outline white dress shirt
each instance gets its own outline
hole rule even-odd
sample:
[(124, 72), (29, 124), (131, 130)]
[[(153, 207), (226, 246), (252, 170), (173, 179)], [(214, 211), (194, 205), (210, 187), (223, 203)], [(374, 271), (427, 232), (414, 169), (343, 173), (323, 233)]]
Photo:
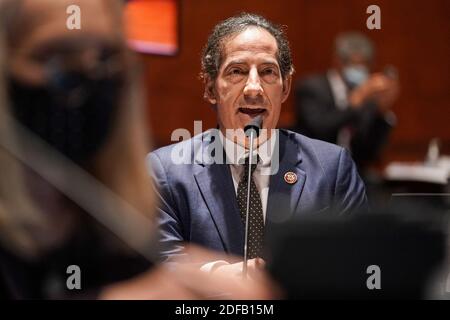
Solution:
[[(336, 70), (333, 69), (328, 71), (327, 76), (331, 89), (333, 97), (335, 104), (339, 110), (344, 110), (348, 108), (348, 90), (343, 79)], [(338, 133), (337, 144), (351, 151), (351, 130), (347, 126), (340, 129)]]
[[(260, 160), (253, 174), (253, 178), (261, 198), (264, 221), (266, 220), (266, 214), (268, 197), (271, 168), (271, 160), (276, 140), (276, 138), (273, 134), (270, 139), (267, 140), (257, 148), (254, 153), (254, 159), (257, 153), (260, 159)], [(249, 155), (249, 150), (240, 145), (234, 143), (225, 137), (220, 133), (221, 144), (223, 144), (227, 160), (229, 164), (236, 195), (237, 193), (238, 185), (243, 174), (245, 160)]]
[[(327, 72), (327, 78), (329, 82), (331, 89), (333, 98), (336, 105), (339, 110), (346, 110), (349, 105), (349, 91), (341, 75), (340, 75), (336, 69), (332, 69)], [(351, 133), (348, 127), (344, 127), (339, 130), (337, 140), (337, 144), (351, 151)], [(395, 126), (396, 122), (396, 117), (394, 113), (390, 110), (384, 114), (384, 118), (387, 123), (391, 126)]]

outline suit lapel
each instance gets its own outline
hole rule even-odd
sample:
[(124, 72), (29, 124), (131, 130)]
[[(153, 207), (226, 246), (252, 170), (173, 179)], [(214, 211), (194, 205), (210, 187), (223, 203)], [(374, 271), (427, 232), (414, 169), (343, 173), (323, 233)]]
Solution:
[[(279, 135), (277, 141), (279, 144), (279, 171), (270, 177), (270, 183), (267, 207), (267, 217), (266, 221), (282, 221), (284, 220), (297, 211), (300, 198), (302, 194), (307, 176), (305, 171), (300, 168), (299, 164), (301, 161), (300, 149), (297, 143), (295, 143), (288, 137), (286, 132), (279, 130)], [(293, 172), (297, 177), (297, 181), (290, 185), (285, 179), (285, 174), (288, 172)]]
[(195, 175), (195, 179), (198, 186), (220, 236), (226, 251), (233, 254), (239, 255), (243, 255), (244, 233), (244, 228), (241, 220), (236, 198), (235, 190), (230, 170), (228, 164), (218, 164), (214, 163), (207, 165), (199, 165), (201, 167)]
[[(209, 165), (199, 164), (199, 170), (195, 175), (195, 179), (201, 193), (220, 236), (226, 251), (233, 254), (239, 255), (243, 255), (244, 235), (244, 226), (242, 225), (231, 173), (228, 165), (214, 163)], [(298, 144), (289, 139), (286, 132), (280, 130), (277, 141), (279, 153), (279, 167), (277, 172), (270, 177), (270, 183), (267, 207), (267, 216), (266, 221), (271, 222), (284, 220), (283, 215), (291, 215), (297, 211), (307, 176), (305, 171), (300, 168), (301, 158)], [(294, 172), (297, 176), (297, 180), (293, 185), (286, 182), (284, 177), (287, 172)]]

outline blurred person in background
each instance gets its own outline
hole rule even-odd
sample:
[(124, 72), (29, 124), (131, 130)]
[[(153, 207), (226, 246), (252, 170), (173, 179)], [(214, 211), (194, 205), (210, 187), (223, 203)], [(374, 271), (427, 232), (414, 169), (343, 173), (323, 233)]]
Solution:
[[(192, 248), (189, 262), (176, 264), (172, 272), (166, 267), (155, 264), (154, 194), (144, 161), (148, 144), (146, 140), (141, 89), (134, 62), (126, 47), (122, 27), (121, 1), (109, 0), (0, 0), (0, 171), (2, 175), (0, 182), (0, 298), (23, 299), (101, 298), (108, 299), (176, 299), (208, 298), (218, 292), (232, 298), (267, 298), (272, 296), (266, 278), (261, 274), (238, 282), (201, 272), (190, 266), (200, 261), (221, 258)], [(82, 9), (82, 30), (66, 29), (66, 8), (74, 3)], [(69, 288), (69, 266), (78, 266), (81, 271), (81, 289)]]
[(335, 52), (332, 69), (328, 70), (326, 74), (315, 75), (303, 80), (297, 84), (295, 91), (296, 130), (310, 137), (341, 145), (351, 151), (352, 156), (359, 168), (362, 176), (366, 167), (377, 158), (382, 148), (386, 144), (389, 134), (395, 123), (395, 116), (391, 110), (392, 105), (396, 101), (399, 90), (399, 85), (395, 69), (389, 66), (382, 72), (374, 72), (372, 68), (375, 56), (375, 49), (373, 43), (363, 34), (356, 32), (348, 32), (338, 35), (335, 41)]

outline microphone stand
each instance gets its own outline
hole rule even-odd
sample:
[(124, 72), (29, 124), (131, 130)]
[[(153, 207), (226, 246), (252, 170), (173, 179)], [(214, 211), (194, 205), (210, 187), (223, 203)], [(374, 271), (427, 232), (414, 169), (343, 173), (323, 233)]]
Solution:
[(247, 277), (248, 263), (248, 243), (249, 221), (250, 197), (250, 193), (252, 173), (252, 159), (254, 146), (253, 145), (254, 139), (259, 136), (259, 131), (261, 126), (262, 120), (262, 116), (257, 116), (244, 128), (246, 136), (248, 136), (250, 141), (249, 152), (249, 160), (248, 173), (247, 188), (246, 211), (245, 229), (244, 250), (243, 276), (245, 278)]

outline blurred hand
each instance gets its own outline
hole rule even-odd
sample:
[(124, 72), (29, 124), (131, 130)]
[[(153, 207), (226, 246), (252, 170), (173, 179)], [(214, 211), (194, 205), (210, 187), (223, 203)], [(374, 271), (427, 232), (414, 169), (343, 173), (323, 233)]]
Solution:
[(368, 80), (353, 90), (350, 95), (349, 100), (351, 106), (356, 109), (360, 108), (363, 104), (369, 100), (374, 100), (377, 104), (381, 113), (387, 112), (398, 97), (399, 89), (399, 85), (398, 80), (389, 77), (382, 73), (375, 73), (370, 76)]
[(192, 246), (188, 248), (186, 256), (195, 257), (203, 263), (184, 263), (180, 261), (173, 275), (178, 281), (204, 299), (271, 299), (280, 297), (280, 291), (271, 281), (264, 270), (265, 264), (264, 260), (260, 258), (252, 259), (248, 261), (248, 276), (244, 278), (242, 273), (243, 265), (242, 261), (220, 266), (216, 268), (211, 272), (199, 271), (199, 266), (207, 261), (216, 261), (220, 260), (231, 261), (238, 261), (238, 257), (227, 256), (210, 252), (200, 248)]
[[(226, 265), (222, 265), (214, 269), (212, 272), (216, 274), (221, 274), (224, 276), (229, 276), (243, 277), (243, 272), (244, 262), (239, 262), (235, 263)], [(257, 274), (262, 272), (265, 267), (265, 261), (261, 258), (249, 259), (247, 265), (247, 275), (251, 277), (257, 277)]]
[(382, 82), (380, 85), (380, 89), (373, 93), (373, 98), (376, 102), (379, 108), (379, 111), (382, 113), (388, 112), (398, 97), (400, 89), (398, 80), (383, 76)]
[(170, 271), (166, 268), (161, 266), (154, 270), (149, 271), (134, 278), (105, 287), (101, 292), (98, 298), (104, 300), (170, 300), (201, 299), (195, 293), (178, 282), (173, 280)]
[(131, 299), (135, 300), (142, 299), (169, 299), (173, 300), (188, 299), (242, 299), (246, 300), (253, 299), (270, 299), (280, 297), (279, 290), (269, 279), (263, 270), (265, 264), (262, 259), (253, 259), (248, 262), (248, 277), (244, 278), (242, 274), (243, 262), (235, 263), (218, 268), (213, 272), (205, 272), (200, 270), (200, 262), (220, 260), (234, 260), (238, 258), (213, 253), (207, 250), (191, 246), (186, 251), (186, 255), (182, 256), (169, 267), (162, 265), (153, 270), (129, 280), (109, 286), (103, 289), (99, 297), (101, 299)]

